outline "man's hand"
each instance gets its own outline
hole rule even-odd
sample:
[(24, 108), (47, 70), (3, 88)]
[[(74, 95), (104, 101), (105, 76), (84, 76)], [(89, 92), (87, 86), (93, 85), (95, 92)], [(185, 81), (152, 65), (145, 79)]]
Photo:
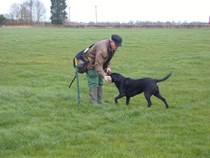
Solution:
[(104, 76), (104, 80), (109, 83), (113, 82), (112, 81), (111, 77), (109, 76)]
[(111, 73), (111, 68), (106, 68), (106, 72), (107, 74), (111, 74), (112, 72)]

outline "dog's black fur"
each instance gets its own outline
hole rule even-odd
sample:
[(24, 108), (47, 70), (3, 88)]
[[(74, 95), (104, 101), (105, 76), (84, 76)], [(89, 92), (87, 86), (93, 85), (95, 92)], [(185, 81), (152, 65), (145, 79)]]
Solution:
[(161, 79), (144, 78), (136, 79), (126, 78), (120, 74), (118, 73), (111, 73), (110, 75), (112, 79), (112, 82), (114, 82), (119, 91), (119, 95), (115, 97), (115, 103), (119, 103), (118, 102), (117, 100), (125, 96), (126, 96), (126, 105), (129, 105), (130, 97), (132, 97), (143, 92), (148, 103), (148, 107), (151, 107), (152, 103), (150, 99), (151, 96), (153, 95), (162, 100), (165, 104), (166, 108), (169, 108), (169, 106), (166, 101), (165, 98), (162, 97), (159, 91), (159, 89), (157, 85), (158, 82), (161, 82), (166, 80), (170, 77), (172, 73), (169, 73), (168, 75)]

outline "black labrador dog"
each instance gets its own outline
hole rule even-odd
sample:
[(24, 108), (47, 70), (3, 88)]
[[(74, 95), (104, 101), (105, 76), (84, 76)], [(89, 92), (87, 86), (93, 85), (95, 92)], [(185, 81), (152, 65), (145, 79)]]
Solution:
[(114, 82), (119, 91), (119, 95), (115, 97), (115, 103), (119, 103), (118, 102), (117, 100), (125, 96), (126, 96), (126, 105), (129, 105), (130, 97), (132, 97), (143, 92), (148, 103), (148, 107), (151, 107), (152, 103), (150, 99), (151, 96), (153, 95), (162, 100), (165, 104), (166, 108), (169, 108), (169, 106), (166, 101), (165, 98), (162, 97), (159, 91), (159, 89), (157, 85), (158, 82), (161, 82), (166, 80), (171, 76), (172, 72), (161, 79), (144, 78), (136, 79), (127, 78), (118, 73), (111, 73), (110, 75), (112, 79), (112, 82)]

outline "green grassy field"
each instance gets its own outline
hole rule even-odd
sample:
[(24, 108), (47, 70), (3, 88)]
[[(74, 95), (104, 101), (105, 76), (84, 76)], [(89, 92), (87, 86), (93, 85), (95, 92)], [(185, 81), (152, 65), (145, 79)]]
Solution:
[[(138, 158), (163, 158), (194, 158), (210, 156), (210, 106), (210, 29), (59, 29), (51, 28), (9, 29), (0, 29), (0, 149), (0, 157), (22, 158), (31, 157), (62, 157), (119, 158), (123, 157)], [(119, 93), (113, 84), (104, 83), (104, 98), (110, 104), (106, 106), (91, 106), (88, 101), (88, 89), (85, 75), (80, 75), (81, 106), (77, 107), (76, 81), (69, 90), (68, 86), (74, 75), (74, 70), (72, 66), (72, 59), (75, 53), (87, 47), (98, 40), (108, 37), (113, 33), (120, 34), (124, 40), (123, 45), (112, 60), (112, 71), (134, 78), (146, 77), (161, 78), (173, 71), (171, 78), (163, 83), (159, 83), (161, 93), (167, 100), (171, 107), (168, 111), (162, 102), (152, 96), (153, 105), (148, 110), (146, 101), (143, 94), (131, 98), (130, 106), (125, 106), (125, 98), (120, 99), (118, 105), (114, 105), (114, 97)]]

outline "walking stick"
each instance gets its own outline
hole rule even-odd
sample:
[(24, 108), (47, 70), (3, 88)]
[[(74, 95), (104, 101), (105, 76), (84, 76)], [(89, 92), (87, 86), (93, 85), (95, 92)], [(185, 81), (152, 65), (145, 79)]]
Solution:
[(80, 105), (80, 93), (79, 78), (78, 69), (77, 65), (78, 67), (78, 62), (77, 58), (74, 58), (74, 62), (73, 60), (74, 64), (75, 72), (75, 76), (74, 77), (69, 85), (69, 89), (76, 78), (77, 80), (77, 96), (78, 108)]
[(77, 96), (78, 108), (80, 105), (80, 92), (79, 81), (78, 68), (77, 69), (78, 61), (76, 57), (74, 62), (75, 64), (75, 69), (76, 73), (75, 71), (75, 76), (73, 80), (76, 78), (77, 80)]
[(69, 89), (77, 76), (75, 75), (70, 84), (69, 85)]
[(75, 74), (77, 81), (77, 95), (78, 99), (77, 97), (78, 104), (78, 108), (80, 105), (80, 90), (79, 81), (78, 68), (76, 66), (76, 76)]

